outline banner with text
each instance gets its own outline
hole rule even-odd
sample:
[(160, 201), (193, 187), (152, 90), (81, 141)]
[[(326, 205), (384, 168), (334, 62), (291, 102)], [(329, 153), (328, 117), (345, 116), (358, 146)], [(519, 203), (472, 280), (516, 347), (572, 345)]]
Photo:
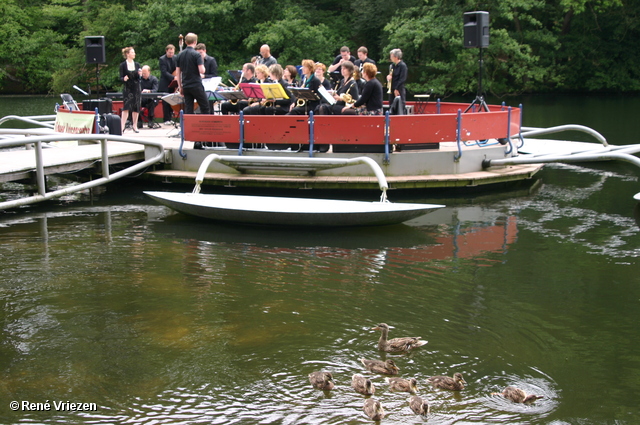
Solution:
[(93, 134), (95, 127), (94, 122), (96, 114), (91, 111), (79, 111), (69, 112), (60, 110), (57, 111), (54, 129), (58, 132), (70, 134)]

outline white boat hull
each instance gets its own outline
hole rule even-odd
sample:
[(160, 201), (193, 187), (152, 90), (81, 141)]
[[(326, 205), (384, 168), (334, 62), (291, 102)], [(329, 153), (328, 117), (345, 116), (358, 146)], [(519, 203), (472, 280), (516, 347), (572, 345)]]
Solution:
[(182, 213), (214, 220), (261, 225), (340, 227), (347, 226), (371, 226), (397, 224), (421, 216), (444, 206), (435, 204), (396, 203), (386, 202), (372, 202), (302, 198), (275, 197), (182, 193), (148, 191), (144, 193), (161, 204)]

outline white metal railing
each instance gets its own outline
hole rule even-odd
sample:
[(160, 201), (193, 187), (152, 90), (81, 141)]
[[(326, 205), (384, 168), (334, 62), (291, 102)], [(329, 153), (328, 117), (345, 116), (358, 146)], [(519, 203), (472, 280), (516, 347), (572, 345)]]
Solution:
[[(126, 176), (161, 161), (164, 156), (164, 147), (162, 143), (106, 134), (73, 134), (55, 133), (50, 130), (38, 129), (0, 129), (0, 134), (24, 135), (27, 137), (15, 138), (8, 140), (0, 140), (0, 148), (12, 147), (33, 144), (34, 148), (36, 180), (39, 194), (10, 201), (0, 202), (0, 210), (18, 207), (48, 200), (69, 194), (99, 186)], [(98, 179), (49, 192), (46, 191), (45, 175), (42, 144), (47, 142), (70, 141), (98, 141), (101, 145), (102, 177)], [(110, 175), (109, 166), (108, 141), (113, 141), (138, 144), (158, 148), (158, 153), (153, 157)]]
[(0, 118), (0, 125), (6, 122), (11, 121), (18, 121), (42, 127), (53, 129), (56, 115), (25, 116), (25, 117), (13, 115), (11, 115)]
[(301, 158), (269, 156), (244, 156), (209, 154), (202, 162), (198, 170), (195, 180), (196, 184), (193, 191), (196, 194), (200, 192), (200, 186), (204, 180), (205, 174), (212, 162), (219, 162), (233, 168), (267, 167), (276, 168), (304, 167), (311, 170), (315, 170), (344, 167), (354, 165), (368, 165), (373, 171), (378, 181), (378, 184), (382, 192), (380, 202), (387, 202), (386, 192), (388, 188), (388, 184), (383, 171), (377, 162), (368, 157), (342, 158)]

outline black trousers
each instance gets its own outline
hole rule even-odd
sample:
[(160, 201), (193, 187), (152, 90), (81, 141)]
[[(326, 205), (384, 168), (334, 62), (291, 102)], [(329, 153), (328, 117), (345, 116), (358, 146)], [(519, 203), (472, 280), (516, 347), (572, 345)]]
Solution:
[(200, 108), (200, 112), (203, 114), (210, 114), (209, 101), (204, 89), (201, 83), (199, 86), (187, 87), (183, 87), (184, 103), (184, 114), (194, 114), (194, 100), (197, 101)]

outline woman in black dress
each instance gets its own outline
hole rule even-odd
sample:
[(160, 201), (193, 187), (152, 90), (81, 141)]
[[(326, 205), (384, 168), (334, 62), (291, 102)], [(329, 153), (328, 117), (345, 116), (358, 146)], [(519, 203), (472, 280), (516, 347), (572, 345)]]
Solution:
[(138, 133), (138, 119), (141, 106), (141, 88), (140, 84), (141, 74), (141, 68), (140, 64), (134, 61), (135, 57), (135, 50), (131, 47), (127, 47), (122, 50), (125, 61), (120, 64), (120, 79), (124, 82), (123, 93), (123, 100), (124, 104), (122, 112), (122, 131), (123, 133), (131, 110), (132, 122), (132, 127), (134, 132)]

